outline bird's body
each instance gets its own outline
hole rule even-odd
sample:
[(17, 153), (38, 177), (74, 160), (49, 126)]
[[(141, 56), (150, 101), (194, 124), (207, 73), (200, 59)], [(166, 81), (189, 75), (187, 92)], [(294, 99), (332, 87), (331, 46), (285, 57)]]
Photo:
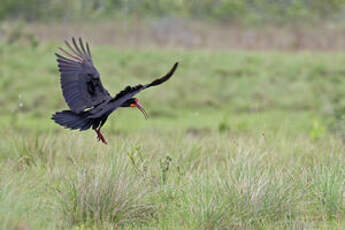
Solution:
[(67, 110), (55, 113), (52, 118), (55, 122), (67, 128), (72, 129), (87, 130), (91, 128), (95, 130), (100, 141), (107, 143), (100, 131), (101, 128), (107, 120), (108, 116), (115, 110), (120, 107), (136, 107), (142, 111), (147, 118), (147, 115), (137, 98), (133, 98), (134, 95), (147, 88), (161, 84), (169, 79), (176, 70), (178, 63), (176, 63), (170, 71), (164, 76), (155, 80), (149, 84), (132, 86), (128, 86), (112, 98), (107, 90), (103, 87), (99, 74), (92, 61), (89, 47), (87, 43), (85, 48), (81, 39), (79, 39), (79, 46), (74, 38), (72, 38), (74, 49), (69, 43), (65, 41), (66, 45), (73, 52), (71, 53), (59, 48), (68, 58), (56, 53), (61, 78), (60, 80), (61, 86), (65, 100), (71, 110)]

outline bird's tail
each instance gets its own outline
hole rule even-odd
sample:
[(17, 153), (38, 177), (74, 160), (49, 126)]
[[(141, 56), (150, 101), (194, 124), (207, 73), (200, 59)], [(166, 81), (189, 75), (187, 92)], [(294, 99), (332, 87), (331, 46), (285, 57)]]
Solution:
[(78, 129), (82, 131), (90, 128), (92, 124), (92, 119), (88, 117), (88, 112), (83, 112), (79, 114), (77, 114), (69, 110), (64, 111), (53, 114), (52, 119), (58, 124), (65, 127), (65, 128), (74, 129)]

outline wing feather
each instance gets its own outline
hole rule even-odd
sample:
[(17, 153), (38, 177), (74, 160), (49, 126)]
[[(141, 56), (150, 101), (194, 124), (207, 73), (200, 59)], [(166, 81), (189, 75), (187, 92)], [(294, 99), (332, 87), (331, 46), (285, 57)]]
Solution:
[(81, 54), (82, 53), (79, 48), (74, 37), (73, 36), (72, 41), (74, 46), (78, 53)]
[(163, 83), (169, 79), (170, 79), (170, 78), (174, 73), (175, 72), (177, 67), (178, 67), (178, 62), (176, 62), (169, 72), (167, 74), (160, 78), (156, 79), (150, 83), (144, 86), (144, 88), (150, 88), (148, 87), (159, 85)]
[(96, 118), (101, 116), (106, 113), (109, 113), (114, 110), (121, 106), (122, 104), (143, 90), (152, 86), (156, 86), (161, 84), (168, 80), (174, 73), (178, 65), (177, 61), (172, 68), (167, 74), (160, 78), (156, 79), (150, 83), (149, 84), (141, 85), (141, 84), (134, 86), (128, 86), (117, 94), (114, 98), (108, 102), (112, 105), (108, 106), (106, 105), (98, 107), (97, 107), (93, 110), (90, 111), (90, 115), (87, 117), (92, 118)]
[(91, 54), (89, 46), (89, 45), (86, 41), (86, 46), (89, 57), (91, 58)]
[(59, 71), (60, 73), (60, 82), (64, 97), (66, 102), (73, 112), (80, 113), (86, 109), (91, 108), (99, 104), (111, 99), (111, 96), (103, 86), (97, 70), (94, 66), (90, 54), (89, 49), (87, 44), (87, 53), (80, 37), (79, 42), (79, 47), (74, 38), (72, 38), (73, 47), (69, 42), (65, 41), (66, 46), (69, 48), (70, 52), (60, 48), (59, 49), (66, 57), (56, 53)]
[(86, 52), (81, 38), (79, 38), (79, 44), (84, 54), (87, 55), (87, 53)]
[(71, 57), (69, 58), (73, 58), (71, 59), (78, 62), (82, 62), (83, 60), (83, 59), (77, 56), (75, 56), (71, 54), (62, 48), (60, 46), (58, 49), (65, 54), (65, 55)]
[[(73, 49), (73, 48), (69, 43), (69, 42), (65, 40), (66, 41), (64, 41), (66, 45), (76, 56), (82, 60), (84, 58), (79, 54), (81, 53), (79, 53)], [(72, 40), (73, 42), (73, 39)]]

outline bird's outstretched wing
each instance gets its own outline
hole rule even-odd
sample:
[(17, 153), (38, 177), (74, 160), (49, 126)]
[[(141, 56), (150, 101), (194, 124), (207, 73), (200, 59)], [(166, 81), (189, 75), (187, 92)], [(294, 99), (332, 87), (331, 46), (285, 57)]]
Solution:
[(56, 53), (59, 70), (61, 78), (60, 80), (61, 86), (65, 100), (68, 105), (73, 112), (78, 113), (82, 112), (87, 108), (91, 108), (101, 103), (111, 99), (111, 97), (107, 90), (103, 86), (99, 74), (92, 61), (90, 49), (88, 43), (86, 43), (86, 50), (81, 38), (79, 38), (79, 46), (76, 40), (72, 37), (73, 48), (69, 42), (65, 41), (65, 43), (71, 52), (68, 52), (60, 47), (60, 50), (66, 57)]
[(118, 93), (114, 98), (113, 100), (117, 100), (123, 98), (123, 97), (127, 98), (126, 100), (130, 99), (131, 98), (136, 94), (143, 90), (152, 86), (160, 85), (161, 84), (168, 80), (174, 73), (178, 65), (177, 61), (172, 68), (167, 74), (160, 78), (156, 79), (150, 83), (148, 84), (142, 85), (140, 84), (133, 87), (132, 86), (128, 86), (123, 90)]
[[(126, 101), (143, 90), (150, 87), (159, 85), (163, 83), (169, 79), (174, 73), (178, 65), (178, 62), (176, 62), (169, 72), (165, 75), (164, 76), (157, 79), (148, 84), (142, 85), (141, 84), (134, 86), (128, 86), (117, 94), (115, 97), (110, 100), (111, 104), (111, 110), (115, 110), (118, 106), (119, 107)], [(90, 111), (92, 115), (88, 117), (91, 118), (95, 118), (100, 116), (104, 113), (108, 113), (107, 108), (105, 108), (101, 106), (100, 106), (98, 107), (92, 111)]]

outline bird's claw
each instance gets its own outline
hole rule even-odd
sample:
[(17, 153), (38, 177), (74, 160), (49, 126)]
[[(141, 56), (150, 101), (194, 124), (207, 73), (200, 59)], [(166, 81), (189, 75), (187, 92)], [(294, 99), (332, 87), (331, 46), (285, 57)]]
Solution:
[(100, 131), (100, 129), (97, 129), (95, 130), (97, 134), (97, 139), (98, 141), (102, 141), (102, 143), (107, 144), (107, 142), (104, 137)]

